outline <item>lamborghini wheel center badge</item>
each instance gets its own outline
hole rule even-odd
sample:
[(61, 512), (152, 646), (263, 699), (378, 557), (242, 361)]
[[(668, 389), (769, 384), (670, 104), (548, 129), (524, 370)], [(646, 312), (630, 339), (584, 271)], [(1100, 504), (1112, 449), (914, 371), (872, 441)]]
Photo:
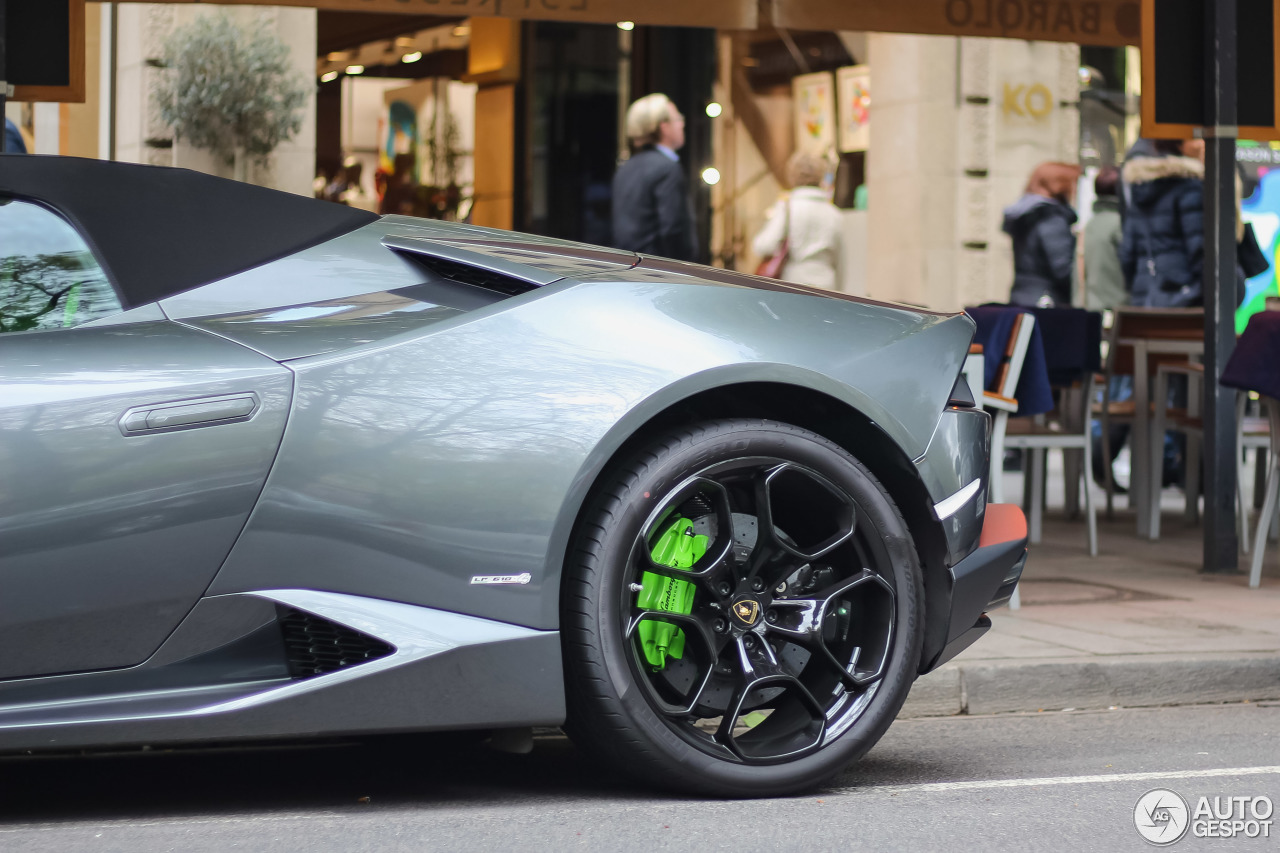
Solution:
[(744, 597), (734, 601), (730, 608), (733, 618), (744, 627), (754, 627), (760, 619), (761, 611), (759, 603), (753, 598)]

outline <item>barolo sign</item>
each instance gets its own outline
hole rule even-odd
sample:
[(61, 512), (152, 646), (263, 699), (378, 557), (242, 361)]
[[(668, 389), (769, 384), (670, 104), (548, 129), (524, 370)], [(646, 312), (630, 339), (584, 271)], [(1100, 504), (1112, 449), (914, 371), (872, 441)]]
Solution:
[(1015, 38), (1116, 46), (1139, 44), (1141, 5), (1131, 0), (914, 0), (910, 2), (893, 0), (774, 0), (773, 16), (776, 26), (800, 29), (846, 29), (870, 31)]

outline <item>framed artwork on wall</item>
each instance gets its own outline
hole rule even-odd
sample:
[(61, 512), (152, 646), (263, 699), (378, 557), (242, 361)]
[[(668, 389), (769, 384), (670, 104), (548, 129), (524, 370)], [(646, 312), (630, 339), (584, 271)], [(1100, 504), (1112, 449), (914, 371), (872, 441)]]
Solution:
[(834, 91), (834, 77), (829, 71), (796, 76), (792, 81), (795, 123), (795, 141), (797, 149), (822, 154), (833, 150), (836, 144), (836, 121)]
[(844, 153), (867, 151), (869, 144), (870, 68), (865, 65), (842, 67), (836, 71), (836, 85), (839, 126), (839, 152)]

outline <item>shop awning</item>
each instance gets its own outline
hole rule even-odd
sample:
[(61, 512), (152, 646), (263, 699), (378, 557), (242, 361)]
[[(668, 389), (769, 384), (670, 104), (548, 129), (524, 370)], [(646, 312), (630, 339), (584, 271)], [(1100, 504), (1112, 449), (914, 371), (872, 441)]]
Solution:
[[(787, 29), (833, 31), (840, 30), (1015, 38), (1108, 46), (1139, 45), (1141, 5), (1135, 0), (218, 0), (223, 4), (300, 6), (331, 10), (468, 17), (486, 16), (588, 23), (614, 23), (627, 20), (637, 24), (751, 30), (763, 24)], [(202, 0), (150, 0), (154, 2), (198, 2)]]
[[(487, 16), (586, 23), (615, 23), (623, 21), (649, 25), (670, 25), (733, 29), (755, 29), (759, 23), (758, 0), (217, 0), (226, 5), (265, 5), (309, 7), (329, 10), (471, 17)], [(200, 0), (158, 0), (158, 2), (200, 2)]]

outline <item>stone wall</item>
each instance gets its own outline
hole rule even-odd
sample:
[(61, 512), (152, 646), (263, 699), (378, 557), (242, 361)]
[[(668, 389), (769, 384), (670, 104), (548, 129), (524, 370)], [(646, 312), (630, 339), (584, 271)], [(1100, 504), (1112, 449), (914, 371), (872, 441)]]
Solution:
[(1047, 160), (1077, 161), (1079, 47), (1057, 43), (994, 39), (872, 34), (868, 40), (872, 78), (871, 142), (868, 160), (869, 223), (868, 296), (953, 311), (969, 304), (1007, 300), (1012, 277), (1011, 242), (1001, 231), (1002, 208), (1018, 198), (1034, 165)]
[[(153, 93), (157, 77), (163, 71), (148, 62), (161, 56), (163, 43), (174, 28), (202, 15), (224, 11), (243, 26), (274, 31), (289, 48), (297, 74), (309, 81), (315, 75), (316, 11), (308, 8), (121, 3), (118, 10), (116, 141), (116, 158), (123, 161), (178, 166), (230, 177), (233, 167), (203, 150), (195, 149), (179, 140), (172, 148), (156, 147), (155, 141), (172, 139), (172, 132), (160, 117)], [(315, 167), (315, 95), (307, 101), (301, 131), (278, 147), (264, 167), (249, 164), (248, 179), (254, 183), (310, 196)]]

